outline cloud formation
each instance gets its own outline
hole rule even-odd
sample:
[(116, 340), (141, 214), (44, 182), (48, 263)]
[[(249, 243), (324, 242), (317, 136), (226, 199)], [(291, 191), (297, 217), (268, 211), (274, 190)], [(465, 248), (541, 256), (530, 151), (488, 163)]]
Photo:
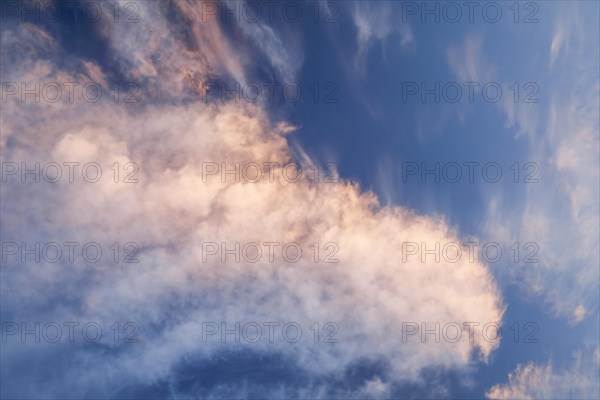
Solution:
[(600, 373), (600, 348), (585, 355), (577, 354), (573, 363), (568, 369), (556, 371), (552, 363), (541, 365), (530, 363), (526, 365), (518, 365), (514, 372), (509, 373), (509, 380), (507, 384), (493, 386), (486, 394), (487, 399), (591, 399), (600, 397), (600, 383), (597, 378)]
[[(506, 95), (496, 104), (506, 117), (505, 127), (513, 130), (518, 143), (526, 148), (524, 159), (534, 162), (539, 166), (540, 183), (527, 185), (525, 195), (515, 203), (516, 195), (499, 190), (490, 190), (487, 195), (488, 211), (482, 226), (482, 236), (496, 240), (525, 242), (535, 240), (540, 249), (540, 262), (523, 269), (520, 265), (504, 266), (497, 274), (521, 285), (530, 293), (540, 296), (551, 308), (554, 314), (565, 318), (572, 323), (578, 323), (598, 313), (598, 296), (600, 277), (597, 266), (600, 258), (599, 203), (599, 127), (598, 119), (600, 80), (596, 40), (598, 29), (594, 16), (597, 10), (596, 5), (580, 3), (566, 5), (561, 3), (552, 15), (558, 21), (542, 36), (547, 44), (548, 70), (536, 71), (535, 85), (540, 91), (540, 99), (534, 103), (515, 101), (511, 95)], [(493, 54), (485, 54), (484, 36), (468, 36), (463, 43), (451, 47), (448, 52), (448, 64), (461, 81), (485, 82), (494, 81), (507, 88), (522, 71), (516, 68), (509, 68), (500, 73), (494, 63), (487, 60)], [(538, 45), (533, 41), (528, 46)]]
[(356, 39), (358, 48), (356, 54), (354, 62), (356, 71), (364, 76), (366, 58), (371, 47), (376, 44), (380, 44), (385, 55), (385, 50), (386, 40), (391, 40), (390, 37), (399, 36), (399, 44), (391, 44), (394, 47), (404, 48), (410, 46), (414, 46), (415, 40), (411, 29), (408, 23), (404, 21), (399, 9), (393, 2), (370, 2), (358, 1), (352, 3), (351, 14), (356, 30)]
[[(141, 103), (121, 103), (104, 96), (100, 101), (21, 102), (13, 95), (3, 104), (1, 153), (3, 161), (33, 163), (97, 162), (110, 177), (110, 165), (138, 164), (137, 183), (120, 185), (107, 178), (93, 184), (85, 181), (27, 184), (13, 178), (2, 184), (2, 237), (4, 242), (94, 241), (102, 244), (136, 242), (140, 247), (138, 264), (115, 263), (105, 258), (98, 262), (22, 262), (14, 257), (2, 265), (2, 314), (5, 321), (87, 321), (135, 321), (141, 341), (135, 345), (115, 344), (93, 346), (69, 343), (19, 343), (2, 349), (4, 396), (111, 397), (133, 385), (173, 380), (179, 366), (191, 359), (206, 363), (230, 351), (245, 351), (279, 355), (312, 379), (344, 375), (351, 367), (367, 362), (386, 364), (385, 372), (360, 382), (356, 392), (384, 396), (390, 382), (416, 381), (425, 368), (466, 369), (473, 361), (474, 352), (484, 361), (499, 344), (484, 339), (480, 325), (502, 320), (502, 299), (484, 262), (463, 257), (458, 263), (402, 262), (402, 242), (462, 242), (457, 232), (441, 219), (419, 215), (400, 207), (380, 207), (377, 198), (351, 182), (318, 183), (305, 174), (296, 182), (287, 181), (280, 166), (275, 169), (275, 181), (245, 182), (222, 181), (220, 174), (206, 177), (205, 163), (287, 163), (292, 160), (285, 135), (291, 130), (285, 121), (272, 121), (261, 107), (243, 103), (209, 104), (187, 95), (197, 82), (212, 74), (225, 73), (242, 82), (246, 77), (243, 57), (234, 57), (216, 22), (200, 22), (187, 1), (174, 3), (194, 16), (174, 27), (156, 3), (140, 3), (140, 25), (123, 26), (104, 21), (100, 28), (122, 73), (141, 85)], [(44, 29), (27, 24), (3, 25), (2, 48), (14, 51), (1, 62), (9, 80), (32, 85), (36, 82), (102, 82), (112, 74), (95, 61), (70, 55)], [(333, 320), (339, 326), (338, 343), (330, 344), (305, 340), (296, 345), (286, 342), (202, 342), (203, 322), (222, 322), (295, 322), (304, 327)], [(306, 251), (299, 261), (222, 262), (217, 256), (203, 262), (203, 243), (267, 242), (297, 243), (305, 250), (314, 242), (339, 246), (338, 264), (314, 263), (313, 254)], [(422, 323), (477, 322), (472, 339), (465, 333), (458, 341), (401, 343), (403, 322)], [(185, 38), (174, 33), (189, 27)], [(48, 366), (61, 367), (58, 376)]]

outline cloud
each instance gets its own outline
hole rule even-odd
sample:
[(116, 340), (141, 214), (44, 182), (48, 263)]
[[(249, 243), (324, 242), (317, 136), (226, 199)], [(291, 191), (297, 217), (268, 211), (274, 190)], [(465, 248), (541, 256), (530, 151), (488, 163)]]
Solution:
[[(483, 86), (489, 83), (499, 84), (504, 94), (496, 104), (506, 115), (505, 128), (518, 128), (517, 137), (523, 134), (534, 136), (537, 128), (538, 108), (538, 103), (528, 103), (521, 101), (515, 102), (509, 88), (514, 84), (513, 78), (506, 80), (501, 79), (497, 66), (487, 60), (484, 49), (485, 40), (483, 34), (469, 34), (462, 43), (450, 46), (446, 53), (449, 66), (458, 79), (461, 85), (468, 82), (477, 84), (475, 93), (481, 93)], [(520, 96), (524, 97), (523, 93), (532, 94), (533, 99), (537, 98), (535, 90), (539, 90), (539, 86), (525, 86), (529, 83), (519, 83), (522, 87)], [(467, 109), (463, 106), (460, 116), (463, 120)]]
[[(261, 21), (253, 21), (246, 18), (239, 18), (238, 24), (243, 33), (251, 39), (249, 42), (257, 46), (260, 52), (267, 57), (268, 64), (274, 68), (277, 74), (277, 78), (286, 83), (291, 82), (295, 82), (297, 75), (302, 65), (304, 57), (301, 47), (301, 35), (287, 30), (277, 31)], [(238, 12), (241, 2), (236, 0), (225, 2), (231, 12)]]
[(555, 33), (555, 35), (552, 41), (550, 51), (550, 67), (552, 68), (556, 60), (564, 41), (564, 33), (565, 32), (560, 29)]
[(365, 71), (365, 65), (369, 50), (374, 44), (379, 43), (383, 46), (388, 37), (394, 35), (400, 35), (400, 40), (399, 47), (404, 48), (415, 45), (415, 40), (411, 29), (407, 22), (401, 22), (401, 18), (398, 11), (391, 2), (371, 2), (357, 1), (352, 4), (351, 14), (356, 30), (356, 39), (358, 48), (355, 58), (355, 68), (359, 73), (364, 75)]
[(484, 40), (483, 35), (469, 34), (461, 45), (452, 46), (448, 48), (447, 53), (448, 62), (451, 68), (462, 82), (490, 82), (496, 76), (496, 67), (486, 62), (483, 53), (483, 46)]
[(552, 364), (538, 365), (531, 363), (524, 365), (518, 365), (514, 372), (509, 373), (509, 383), (495, 385), (485, 394), (488, 399), (592, 399), (600, 398), (600, 383), (598, 379), (600, 372), (600, 347), (595, 350), (587, 355), (576, 354), (574, 362), (568, 369), (556, 371)]
[[(104, 244), (135, 242), (140, 246), (137, 264), (114, 263), (109, 257), (96, 262), (37, 262), (13, 259), (2, 266), (2, 314), (5, 321), (85, 321), (134, 321), (139, 327), (140, 342), (134, 345), (109, 343), (96, 346), (68, 343), (19, 343), (2, 349), (3, 394), (9, 396), (110, 397), (134, 384), (150, 385), (173, 378), (179, 365), (193, 357), (205, 363), (231, 350), (283, 355), (299, 371), (312, 377), (343, 376), (345, 371), (366, 360), (386, 364), (386, 374), (364, 380), (361, 391), (384, 396), (389, 382), (417, 380), (422, 369), (436, 367), (463, 370), (473, 362), (474, 352), (484, 361), (499, 344), (485, 340), (478, 326), (472, 340), (465, 333), (457, 343), (401, 343), (402, 322), (476, 322), (501, 322), (503, 311), (501, 296), (483, 261), (470, 262), (466, 257), (452, 265), (428, 262), (402, 263), (402, 242), (462, 242), (457, 232), (440, 219), (418, 215), (400, 207), (381, 207), (375, 195), (364, 192), (353, 182), (321, 183), (304, 175), (294, 184), (285, 179), (281, 168), (275, 168), (275, 181), (233, 182), (217, 175), (206, 178), (203, 163), (288, 163), (292, 158), (284, 134), (289, 132), (289, 125), (271, 120), (262, 107), (243, 103), (210, 104), (199, 101), (172, 101), (186, 94), (194, 83), (184, 78), (190, 74), (203, 78), (219, 72), (245, 79), (244, 63), (231, 54), (216, 24), (191, 20), (171, 27), (158, 6), (140, 3), (140, 26), (126, 28), (108, 23), (102, 27), (123, 73), (143, 85), (141, 103), (114, 102), (109, 96), (94, 104), (87, 101), (21, 103), (15, 95), (2, 105), (2, 160), (29, 163), (98, 162), (106, 175), (97, 183), (62, 180), (58, 183), (23, 184), (16, 178), (2, 184), (2, 237), (4, 242), (92, 241)], [(1, 64), (14, 82), (85, 82), (107, 75), (98, 63), (68, 55), (58, 44), (49, 49), (47, 36), (36, 26), (3, 27), (2, 46), (17, 52)], [(203, 322), (237, 322), (298, 322), (309, 336), (311, 323), (333, 321), (339, 328), (339, 343), (330, 345), (307, 339), (296, 345), (283, 341), (249, 343), (201, 342)], [(223, 262), (216, 256), (203, 263), (202, 243), (268, 242), (297, 243), (306, 251), (298, 262), (263, 257), (259, 262)], [(339, 248), (337, 264), (315, 263), (313, 253), (306, 250), (316, 241), (322, 246), (330, 242)], [(113, 181), (114, 165), (138, 164), (137, 183), (119, 185)], [(189, 27), (194, 45), (172, 33)], [(69, 69), (65, 65), (82, 65), (81, 71)], [(183, 10), (189, 3), (175, 2)], [(152, 93), (146, 85), (159, 88)]]
[[(505, 277), (524, 286), (525, 290), (541, 297), (551, 308), (554, 314), (567, 318), (571, 323), (577, 323), (597, 313), (600, 275), (597, 266), (600, 257), (599, 214), (599, 156), (598, 119), (600, 80), (596, 41), (598, 29), (592, 15), (596, 14), (587, 7), (598, 8), (594, 5), (579, 4), (556, 8), (557, 30), (547, 29), (542, 37), (556, 50), (549, 54), (551, 67), (548, 71), (538, 70), (535, 82), (540, 90), (538, 103), (515, 102), (511, 96), (505, 96), (498, 106), (506, 116), (505, 128), (516, 128), (515, 145), (525, 146), (524, 159), (537, 165), (539, 182), (525, 185), (525, 196), (515, 204), (515, 194), (495, 190), (487, 192), (488, 213), (481, 227), (483, 236), (490, 240), (501, 240), (507, 243), (535, 241), (539, 247), (539, 263), (529, 264), (526, 269), (519, 265), (497, 271), (497, 277)], [(448, 53), (448, 62), (457, 77), (464, 81), (497, 81), (506, 89), (512, 80), (503, 78), (521, 70), (498, 71), (485, 58), (482, 36), (468, 36), (461, 45), (451, 47)], [(561, 58), (557, 56), (560, 47)]]

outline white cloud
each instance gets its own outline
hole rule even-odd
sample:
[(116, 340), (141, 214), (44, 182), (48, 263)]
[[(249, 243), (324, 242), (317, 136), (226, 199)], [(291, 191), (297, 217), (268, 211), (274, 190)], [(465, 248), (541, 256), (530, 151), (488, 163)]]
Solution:
[(551, 69), (553, 67), (557, 57), (564, 42), (564, 32), (562, 29), (558, 29), (555, 34), (551, 44), (550, 53), (550, 65)]
[(600, 382), (599, 378), (600, 347), (590, 354), (586, 355), (577, 354), (573, 363), (568, 369), (557, 371), (551, 363), (544, 365), (538, 365), (531, 363), (524, 365), (518, 365), (514, 372), (509, 373), (508, 384), (495, 385), (485, 394), (488, 399), (595, 399), (600, 398)]
[[(523, 101), (526, 94), (531, 96), (532, 100), (539, 97), (536, 91), (540, 87), (532, 85), (524, 86), (533, 82), (519, 82), (519, 102), (514, 102), (514, 95), (509, 88), (516, 82), (509, 80), (505, 81), (501, 80), (496, 65), (488, 61), (484, 53), (485, 38), (480, 34), (469, 34), (461, 44), (450, 46), (446, 52), (449, 66), (457, 77), (461, 86), (468, 82), (473, 82), (477, 84), (475, 91), (478, 97), (476, 101), (483, 101), (481, 93), (483, 86), (489, 83), (496, 83), (500, 85), (503, 94), (497, 104), (506, 115), (505, 128), (518, 127), (517, 137), (524, 133), (531, 137), (535, 135), (538, 125), (538, 103), (527, 103)], [(466, 114), (466, 107), (462, 107), (461, 114)], [(467, 97), (467, 93), (465, 88), (463, 96)], [(464, 115), (459, 116), (464, 120)]]
[(455, 73), (462, 82), (482, 82), (486, 83), (492, 81), (496, 74), (494, 66), (485, 61), (483, 53), (483, 47), (484, 39), (482, 35), (471, 34), (466, 37), (464, 42), (460, 45), (450, 47), (447, 51), (447, 57), (450, 66)]
[[(267, 58), (270, 64), (277, 72), (280, 79), (285, 83), (294, 82), (301, 67), (304, 57), (301, 47), (301, 35), (290, 32), (284, 32), (291, 37), (285, 40), (285, 46), (282, 40), (283, 32), (278, 32), (261, 21), (251, 21), (246, 18), (239, 18), (238, 24), (244, 34), (250, 37), (252, 43), (254, 43)], [(242, 3), (237, 0), (225, 2), (232, 12)]]
[[(380, 207), (375, 196), (348, 182), (315, 184), (305, 177), (297, 183), (285, 182), (279, 170), (274, 183), (222, 183), (218, 175), (203, 183), (202, 162), (288, 162), (291, 156), (283, 134), (289, 129), (270, 120), (262, 109), (248, 104), (172, 104), (168, 101), (186, 89), (185, 70), (190, 67), (203, 74), (213, 70), (227, 53), (213, 24), (194, 25), (193, 32), (204, 40), (197, 51), (181, 50), (173, 38), (161, 39), (168, 29), (158, 15), (141, 5), (142, 17), (153, 21), (140, 23), (138, 34), (122, 39), (123, 29), (108, 26), (106, 33), (124, 65), (132, 62), (130, 77), (153, 80), (162, 88), (154, 98), (145, 97), (137, 106), (104, 100), (99, 102), (21, 104), (13, 98), (2, 106), (2, 159), (31, 162), (95, 161), (106, 168), (114, 163), (136, 162), (140, 167), (137, 184), (119, 185), (111, 181), (26, 185), (14, 180), (2, 185), (2, 240), (133, 242), (140, 244), (139, 264), (115, 264), (104, 260), (95, 265), (20, 263), (2, 266), (3, 311), (34, 321), (135, 321), (141, 326), (141, 344), (118, 347), (101, 355), (85, 348), (59, 347), (90, 369), (66, 366), (61, 376), (26, 382), (23, 376), (7, 389), (32, 397), (54, 395), (77, 397), (92, 393), (101, 397), (134, 382), (152, 383), (170, 377), (178, 363), (190, 356), (208, 359), (222, 351), (240, 348), (286, 355), (301, 370), (313, 375), (340, 374), (347, 368), (369, 358), (389, 363), (388, 375), (365, 383), (368, 393), (385, 393), (388, 381), (416, 379), (423, 368), (439, 366), (462, 369), (470, 364), (475, 351), (484, 361), (498, 345), (484, 340), (479, 326), (471, 343), (467, 334), (456, 343), (401, 343), (402, 322), (494, 322), (502, 320), (501, 297), (483, 261), (470, 262), (465, 257), (455, 264), (401, 263), (401, 242), (461, 242), (457, 233), (442, 220), (418, 215), (399, 207)], [(231, 345), (223, 342), (201, 343), (202, 321), (295, 321), (306, 327), (315, 322), (335, 321), (339, 326), (339, 344), (328, 346), (308, 340), (297, 346), (284, 342)], [(339, 264), (315, 263), (307, 252), (299, 262), (222, 263), (217, 259), (202, 263), (201, 242), (298, 242), (306, 249), (312, 242), (339, 244)], [(56, 61), (65, 57), (58, 48), (48, 56), (29, 50), (11, 66), (11, 80), (83, 80), (87, 78), (59, 68)], [(18, 363), (29, 350), (36, 361), (54, 355), (51, 347), (28, 343), (3, 349), (3, 366)], [(25, 26), (9, 38), (3, 34), (3, 43), (18, 49), (22, 39), (33, 39)], [(224, 63), (223, 68), (236, 76), (245, 74), (238, 66)], [(36, 77), (28, 66), (37, 65), (46, 76)], [(87, 70), (100, 77), (97, 66), (88, 64)]]
[[(507, 269), (504, 265), (496, 271), (498, 276), (510, 276), (547, 302), (554, 313), (576, 323), (597, 312), (599, 283), (598, 261), (600, 257), (599, 214), (599, 131), (598, 118), (600, 86), (597, 41), (598, 28), (586, 7), (595, 5), (579, 3), (556, 8), (559, 30), (547, 32), (546, 38), (555, 50), (550, 55), (552, 67), (549, 71), (540, 71), (535, 80), (539, 88), (538, 103), (514, 102), (512, 96), (506, 96), (498, 104), (507, 117), (506, 128), (518, 128), (515, 146), (527, 145), (528, 150), (523, 162), (534, 162), (538, 169), (536, 176), (540, 183), (523, 184), (526, 196), (515, 205), (513, 193), (504, 193), (499, 190), (488, 191), (488, 213), (482, 225), (483, 236), (490, 240), (525, 243), (532, 241), (538, 244), (540, 262)], [(518, 70), (497, 72), (495, 66), (485, 59), (483, 40), (480, 36), (469, 36), (462, 45), (453, 47), (448, 52), (448, 63), (460, 80), (484, 82), (493, 81), (502, 83), (503, 77)], [(518, 140), (521, 133), (526, 133), (526, 140)], [(509, 80), (501, 86), (506, 88), (511, 84)]]
[(396, 35), (400, 35), (400, 40), (399, 47), (404, 48), (412, 46), (416, 43), (411, 28), (407, 22), (402, 22), (399, 14), (395, 8), (393, 3), (384, 1), (378, 2), (357, 1), (352, 4), (351, 14), (357, 31), (356, 38), (358, 47), (354, 62), (356, 70), (361, 74), (365, 74), (365, 64), (370, 48), (375, 44), (379, 43), (384, 48), (385, 42), (389, 36)]

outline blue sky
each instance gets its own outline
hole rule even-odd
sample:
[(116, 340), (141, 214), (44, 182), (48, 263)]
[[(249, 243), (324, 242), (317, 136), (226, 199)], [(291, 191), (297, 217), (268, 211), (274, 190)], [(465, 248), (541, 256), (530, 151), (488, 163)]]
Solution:
[[(97, 2), (9, 1), (2, 5), (2, 149), (1, 395), (5, 398), (600, 398), (600, 252), (599, 248), (600, 6), (595, 1), (473, 2), (473, 21), (464, 2), (336, 1), (264, 3), (232, 0), (223, 2), (181, 1)], [(216, 334), (203, 341), (207, 326), (270, 323), (298, 323), (305, 335), (298, 343), (282, 340), (237, 341)], [(463, 334), (458, 342), (419, 340), (419, 334), (401, 341), (407, 323), (432, 325), (469, 322), (501, 324), (502, 340), (490, 342), (478, 326), (473, 343)], [(262, 242), (300, 245), (304, 255), (298, 263), (279, 258), (251, 262), (237, 249), (241, 262), (219, 251)], [(433, 262), (420, 252), (405, 262), (406, 243), (433, 246), (459, 242), (464, 253), (458, 262)], [(275, 180), (233, 180), (221, 169), (275, 162)], [(102, 340), (65, 340), (67, 321), (100, 325)], [(68, 180), (65, 163), (97, 163), (103, 174), (92, 184), (89, 179)], [(96, 243), (103, 257), (65, 259), (65, 242)], [(59, 262), (22, 255), (37, 244), (63, 243)], [(91, 101), (77, 87), (74, 101), (65, 100), (65, 81), (102, 88), (101, 101)], [(42, 171), (37, 182), (22, 172), (36, 165), (62, 164), (62, 176), (51, 184)], [(309, 166), (335, 164), (334, 182), (306, 179)], [(64, 88), (59, 101), (48, 101), (48, 92), (23, 93), (37, 83)], [(315, 321), (322, 336), (335, 325), (337, 342), (310, 341)], [(479, 251), (486, 242), (502, 248), (501, 260), (492, 262)], [(46, 338), (44, 329), (56, 322), (64, 334), (56, 344)], [(305, 173), (296, 183), (283, 178), (288, 162)], [(467, 260), (464, 242), (481, 242), (475, 260)], [(420, 174), (436, 165), (449, 175)], [(323, 262), (332, 247), (337, 251), (334, 265)], [(296, 102), (284, 88), (303, 90)], [(262, 87), (258, 101), (243, 97)], [(314, 242), (320, 249), (319, 261), (312, 258)], [(267, 99), (267, 85), (274, 85), (274, 98)], [(462, 175), (452, 181), (457, 165)], [(125, 253), (137, 259), (128, 265)], [(462, 13), (451, 23), (456, 8)]]
[[(428, 15), (425, 23), (417, 16), (408, 16), (415, 42), (405, 48), (398, 45), (401, 35), (393, 33), (381, 40), (372, 40), (364, 65), (365, 75), (357, 79), (356, 71), (352, 69), (340, 79), (340, 103), (327, 105), (303, 104), (299, 121), (307, 121), (298, 134), (298, 140), (318, 157), (324, 148), (336, 153), (342, 175), (358, 180), (363, 187), (373, 189), (384, 203), (400, 204), (425, 214), (440, 213), (465, 234), (481, 236), (491, 192), (501, 192), (507, 213), (518, 213), (527, 195), (527, 183), (513, 181), (514, 174), (496, 183), (485, 182), (479, 174), (471, 184), (464, 175), (459, 182), (436, 182), (431, 175), (425, 182), (413, 175), (402, 181), (402, 162), (425, 162), (431, 169), (435, 163), (458, 162), (466, 170), (463, 162), (496, 162), (502, 165), (505, 178), (514, 172), (507, 168), (518, 161), (521, 169), (527, 161), (540, 165), (539, 186), (555, 178), (544, 166), (548, 159), (531, 157), (537, 142), (520, 133), (520, 125), (508, 124), (505, 112), (496, 103), (488, 102), (476, 89), (473, 103), (469, 103), (466, 85), (458, 103), (435, 99), (431, 94), (423, 101), (419, 92), (403, 101), (400, 94), (404, 82), (426, 83), (428, 88), (453, 82), (461, 84), (448, 61), (448, 52), (462, 46), (469, 37), (481, 41), (481, 74), (494, 77), (489, 80), (472, 80), (476, 82), (519, 82), (521, 90), (528, 81), (539, 87), (535, 104), (528, 104), (538, 115), (540, 127), (532, 135), (544, 135), (544, 123), (552, 97), (577, 96), (574, 73), (575, 56), (550, 70), (547, 53), (563, 12), (569, 15), (580, 7), (587, 11), (577, 17), (587, 19), (592, 30), (585, 34), (589, 45), (584, 52), (590, 63), (598, 63), (597, 28), (598, 4), (582, 2), (571, 6), (555, 2), (538, 3), (527, 9), (527, 13), (535, 11), (537, 23), (515, 23), (506, 3), (498, 3), (505, 14), (498, 23), (488, 23), (481, 15), (472, 23), (445, 23), (442, 13), (437, 24), (434, 15)], [(507, 326), (517, 321), (535, 321), (540, 327), (540, 343), (534, 344), (504, 342), (494, 357), (494, 364), (483, 367), (477, 377), (480, 390), (512, 369), (512, 365), (533, 360), (542, 363), (550, 359), (557, 365), (565, 362), (581, 343), (573, 338), (598, 334), (598, 319), (593, 317), (588, 322), (573, 326), (548, 312), (539, 296), (533, 296), (529, 288), (519, 288), (519, 281), (506, 280), (504, 297), (509, 307), (506, 316)], [(316, 48), (307, 45), (306, 73), (301, 76), (308, 82), (323, 80), (335, 75), (335, 69), (347, 69), (357, 45), (339, 38), (342, 28), (319, 25), (307, 35)], [(375, 2), (389, 10), (387, 23), (393, 24), (402, 19), (402, 7), (398, 4)], [(332, 40), (350, 60), (334, 52), (321, 51), (323, 36)], [(590, 183), (597, 190), (597, 174), (590, 172)], [(505, 84), (503, 96), (514, 96), (514, 91)], [(528, 268), (513, 264), (497, 266), (505, 269)], [(533, 90), (520, 92), (520, 103)], [(476, 390), (458, 395), (479, 395)], [(536, 241), (535, 235), (525, 240)]]

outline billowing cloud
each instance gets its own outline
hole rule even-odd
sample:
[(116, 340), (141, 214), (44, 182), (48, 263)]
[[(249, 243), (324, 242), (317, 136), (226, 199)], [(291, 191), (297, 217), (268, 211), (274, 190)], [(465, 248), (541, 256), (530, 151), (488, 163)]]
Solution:
[[(484, 262), (463, 257), (453, 264), (402, 260), (402, 243), (462, 242), (457, 232), (441, 219), (418, 215), (399, 207), (381, 207), (373, 193), (363, 193), (355, 182), (323, 182), (306, 172), (295, 183), (286, 178), (290, 171), (281, 167), (292, 160), (285, 135), (290, 125), (272, 120), (261, 107), (243, 103), (210, 104), (202, 101), (173, 102), (193, 85), (185, 77), (198, 71), (200, 78), (220, 71), (244, 79), (243, 63), (229, 62), (228, 47), (215, 24), (188, 20), (196, 45), (182, 46), (187, 39), (178, 37), (161, 12), (140, 2), (140, 26), (123, 28), (107, 23), (101, 27), (128, 78), (161, 90), (143, 90), (140, 103), (115, 102), (108, 95), (97, 101), (20, 102), (19, 96), (10, 96), (3, 105), (1, 153), (3, 162), (51, 164), (98, 162), (104, 174), (97, 183), (63, 177), (58, 183), (22, 183), (17, 175), (2, 183), (2, 242), (98, 242), (107, 253), (111, 243), (136, 243), (138, 264), (116, 263), (106, 256), (95, 262), (36, 262), (11, 256), (2, 266), (2, 311), (3, 321), (51, 322), (82, 321), (133, 321), (139, 328), (139, 344), (16, 343), (2, 350), (3, 393), (12, 396), (111, 397), (133, 385), (174, 380), (179, 367), (192, 359), (207, 363), (230, 351), (245, 351), (278, 355), (311, 378), (341, 377), (354, 366), (365, 363), (382, 363), (386, 372), (362, 381), (354, 393), (385, 397), (390, 382), (415, 381), (425, 368), (465, 369), (473, 360), (474, 351), (484, 361), (499, 344), (486, 339), (481, 325), (502, 320), (501, 297)], [(97, 63), (70, 56), (40, 28), (22, 24), (4, 27), (1, 46), (15, 51), (1, 66), (12, 82), (84, 82), (108, 76)], [(202, 341), (206, 322), (262, 324), (295, 322), (305, 330), (299, 343), (262, 340), (255, 342)], [(298, 261), (264, 255), (256, 262), (223, 260), (218, 255), (207, 255), (206, 242), (228, 245), (277, 242), (276, 256), (285, 243), (297, 243), (304, 252)], [(464, 332), (457, 341), (401, 342), (404, 322), (435, 324), (475, 322), (473, 335)], [(205, 166), (257, 163), (260, 167), (275, 162), (274, 179), (234, 182), (234, 176), (209, 175)], [(335, 322), (337, 343), (314, 341), (308, 326)], [(129, 162), (138, 166), (137, 183), (122, 183)], [(338, 263), (323, 263), (332, 248)], [(316, 241), (321, 252), (317, 263), (311, 247)], [(114, 176), (114, 162), (123, 175)], [(328, 392), (317, 387), (314, 396)], [(47, 366), (60, 367), (60, 375)]]

